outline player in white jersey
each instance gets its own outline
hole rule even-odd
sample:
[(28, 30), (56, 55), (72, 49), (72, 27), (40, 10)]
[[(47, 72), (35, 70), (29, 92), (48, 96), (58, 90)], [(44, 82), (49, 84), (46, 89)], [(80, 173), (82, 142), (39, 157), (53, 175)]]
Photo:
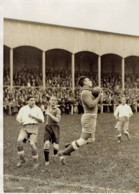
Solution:
[(133, 113), (130, 106), (126, 104), (126, 100), (125, 97), (122, 97), (121, 100), (121, 104), (118, 106), (117, 107), (114, 113), (115, 118), (117, 119), (117, 123), (115, 127), (116, 129), (117, 127), (117, 133), (118, 133), (117, 137), (118, 139), (118, 143), (122, 142), (121, 141), (122, 131), (124, 131), (124, 133), (128, 138), (130, 141), (131, 137), (130, 139), (129, 128), (129, 119), (133, 114)]
[(34, 168), (36, 168), (39, 166), (38, 159), (38, 153), (36, 145), (37, 141), (38, 131), (38, 123), (40, 123), (44, 122), (44, 118), (43, 114), (41, 110), (38, 106), (35, 105), (35, 99), (33, 96), (29, 96), (27, 100), (28, 101), (28, 105), (23, 106), (19, 111), (18, 115), (17, 116), (17, 121), (22, 124), (21, 129), (18, 137), (17, 144), (17, 149), (20, 160), (17, 165), (17, 167), (21, 167), (24, 162), (25, 164), (24, 153), (23, 142), (26, 142), (27, 139), (30, 143), (32, 152), (32, 156), (34, 160)]

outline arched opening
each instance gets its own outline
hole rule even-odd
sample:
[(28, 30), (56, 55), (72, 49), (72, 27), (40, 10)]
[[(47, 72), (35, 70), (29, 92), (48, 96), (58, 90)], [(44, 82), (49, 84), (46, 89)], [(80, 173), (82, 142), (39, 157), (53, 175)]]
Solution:
[(139, 57), (137, 56), (128, 56), (130, 57), (126, 57), (125, 60), (125, 88), (139, 88)]
[(34, 47), (28, 46), (22, 46), (20, 47), (14, 48), (13, 53), (13, 85), (16, 86), (25, 86), (29, 85), (34, 86), (42, 86), (42, 51), (39, 49)]
[(94, 53), (86, 51), (81, 51), (83, 52), (76, 53), (75, 56), (75, 82), (77, 87), (77, 80), (79, 76), (84, 75), (88, 76), (93, 82), (93, 86), (98, 85), (98, 55)]
[(71, 87), (71, 53), (68, 51), (61, 49), (51, 49), (53, 50), (46, 51), (45, 56), (46, 77), (46, 86), (49, 87)]
[(120, 87), (121, 89), (122, 85), (122, 81), (121, 72), (122, 68), (121, 66), (122, 60), (121, 56), (113, 54), (106, 54), (101, 57), (101, 83), (102, 87), (106, 88), (111, 87), (109, 88), (114, 88), (116, 85)]

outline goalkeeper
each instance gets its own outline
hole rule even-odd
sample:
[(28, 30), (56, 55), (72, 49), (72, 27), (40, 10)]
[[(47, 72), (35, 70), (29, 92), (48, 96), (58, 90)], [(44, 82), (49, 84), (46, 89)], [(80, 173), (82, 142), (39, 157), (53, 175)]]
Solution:
[(95, 136), (95, 132), (97, 117), (98, 107), (98, 103), (100, 100), (102, 95), (101, 92), (97, 95), (99, 96), (95, 98), (92, 94), (92, 82), (89, 78), (85, 76), (81, 76), (78, 80), (78, 83), (81, 88), (81, 98), (84, 111), (84, 113), (81, 118), (82, 130), (81, 135), (79, 139), (74, 141), (70, 144), (62, 151), (59, 152), (60, 160), (63, 164), (65, 164), (66, 156), (68, 156), (74, 151), (78, 149), (82, 146), (88, 143), (88, 139), (93, 136)]

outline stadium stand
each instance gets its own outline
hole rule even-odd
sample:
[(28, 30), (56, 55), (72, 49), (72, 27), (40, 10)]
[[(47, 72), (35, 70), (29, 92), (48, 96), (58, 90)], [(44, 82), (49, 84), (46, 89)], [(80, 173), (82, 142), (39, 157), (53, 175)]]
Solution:
[[(43, 110), (48, 106), (48, 101), (47, 96), (56, 95), (58, 99), (59, 104), (62, 114), (78, 113), (80, 114), (83, 112), (82, 107), (80, 100), (80, 92), (77, 83), (77, 78), (82, 75), (89, 76), (93, 83), (93, 86), (97, 86), (97, 74), (85, 72), (75, 72), (75, 93), (73, 98), (71, 87), (71, 73), (68, 71), (51, 71), (50, 69), (46, 69), (46, 89), (42, 89), (42, 76), (41, 72), (37, 69), (33, 68), (26, 68), (14, 73), (13, 79), (14, 87), (11, 93), (10, 88), (10, 81), (9, 70), (7, 69), (4, 70), (4, 82), (3, 99), (3, 103), (4, 113), (7, 115), (12, 115), (16, 114), (21, 107), (24, 106), (28, 95), (34, 95), (36, 98), (36, 102)], [(103, 113), (104, 112), (113, 112), (118, 104), (119, 104), (119, 100), (122, 95), (126, 95), (127, 101), (131, 106), (132, 110), (135, 112), (139, 111), (139, 75), (134, 75), (126, 74), (125, 79), (125, 91), (122, 90), (121, 77), (118, 73), (102, 73), (101, 85), (103, 90), (104, 97), (103, 98), (103, 104), (99, 104), (99, 112)]]

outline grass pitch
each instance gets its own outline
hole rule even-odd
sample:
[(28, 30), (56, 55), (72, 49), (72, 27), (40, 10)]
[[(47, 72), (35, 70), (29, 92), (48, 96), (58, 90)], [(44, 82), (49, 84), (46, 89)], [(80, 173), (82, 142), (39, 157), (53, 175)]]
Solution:
[[(23, 167), (17, 169), (16, 165), (18, 160), (17, 150), (16, 148), (20, 125), (16, 121), (14, 116), (10, 117), (11, 116), (4, 117), (4, 192), (33, 193), (85, 193), (122, 193), (139, 192), (139, 121), (139, 114), (137, 113), (130, 119), (130, 132), (132, 140), (128, 141), (125, 135), (122, 136), (122, 142), (117, 145), (116, 131), (114, 128), (116, 122), (112, 114), (98, 114), (98, 118), (95, 143), (89, 144), (72, 153), (70, 157), (68, 157), (67, 164), (63, 166), (59, 161), (58, 157), (55, 161), (52, 157), (52, 149), (50, 156), (50, 164), (48, 167), (44, 167), (43, 144), (44, 124), (40, 124), (39, 128), (40, 128), (37, 147), (38, 147), (40, 167), (34, 171), (32, 170), (33, 164), (33, 160), (31, 156), (31, 151), (29, 143), (24, 144), (26, 162)], [(80, 121), (81, 115), (76, 114), (74, 115), (62, 115), (62, 120), (60, 124), (61, 129), (60, 138), (60, 149), (63, 149), (65, 143), (72, 141), (80, 137), (81, 127)]]

